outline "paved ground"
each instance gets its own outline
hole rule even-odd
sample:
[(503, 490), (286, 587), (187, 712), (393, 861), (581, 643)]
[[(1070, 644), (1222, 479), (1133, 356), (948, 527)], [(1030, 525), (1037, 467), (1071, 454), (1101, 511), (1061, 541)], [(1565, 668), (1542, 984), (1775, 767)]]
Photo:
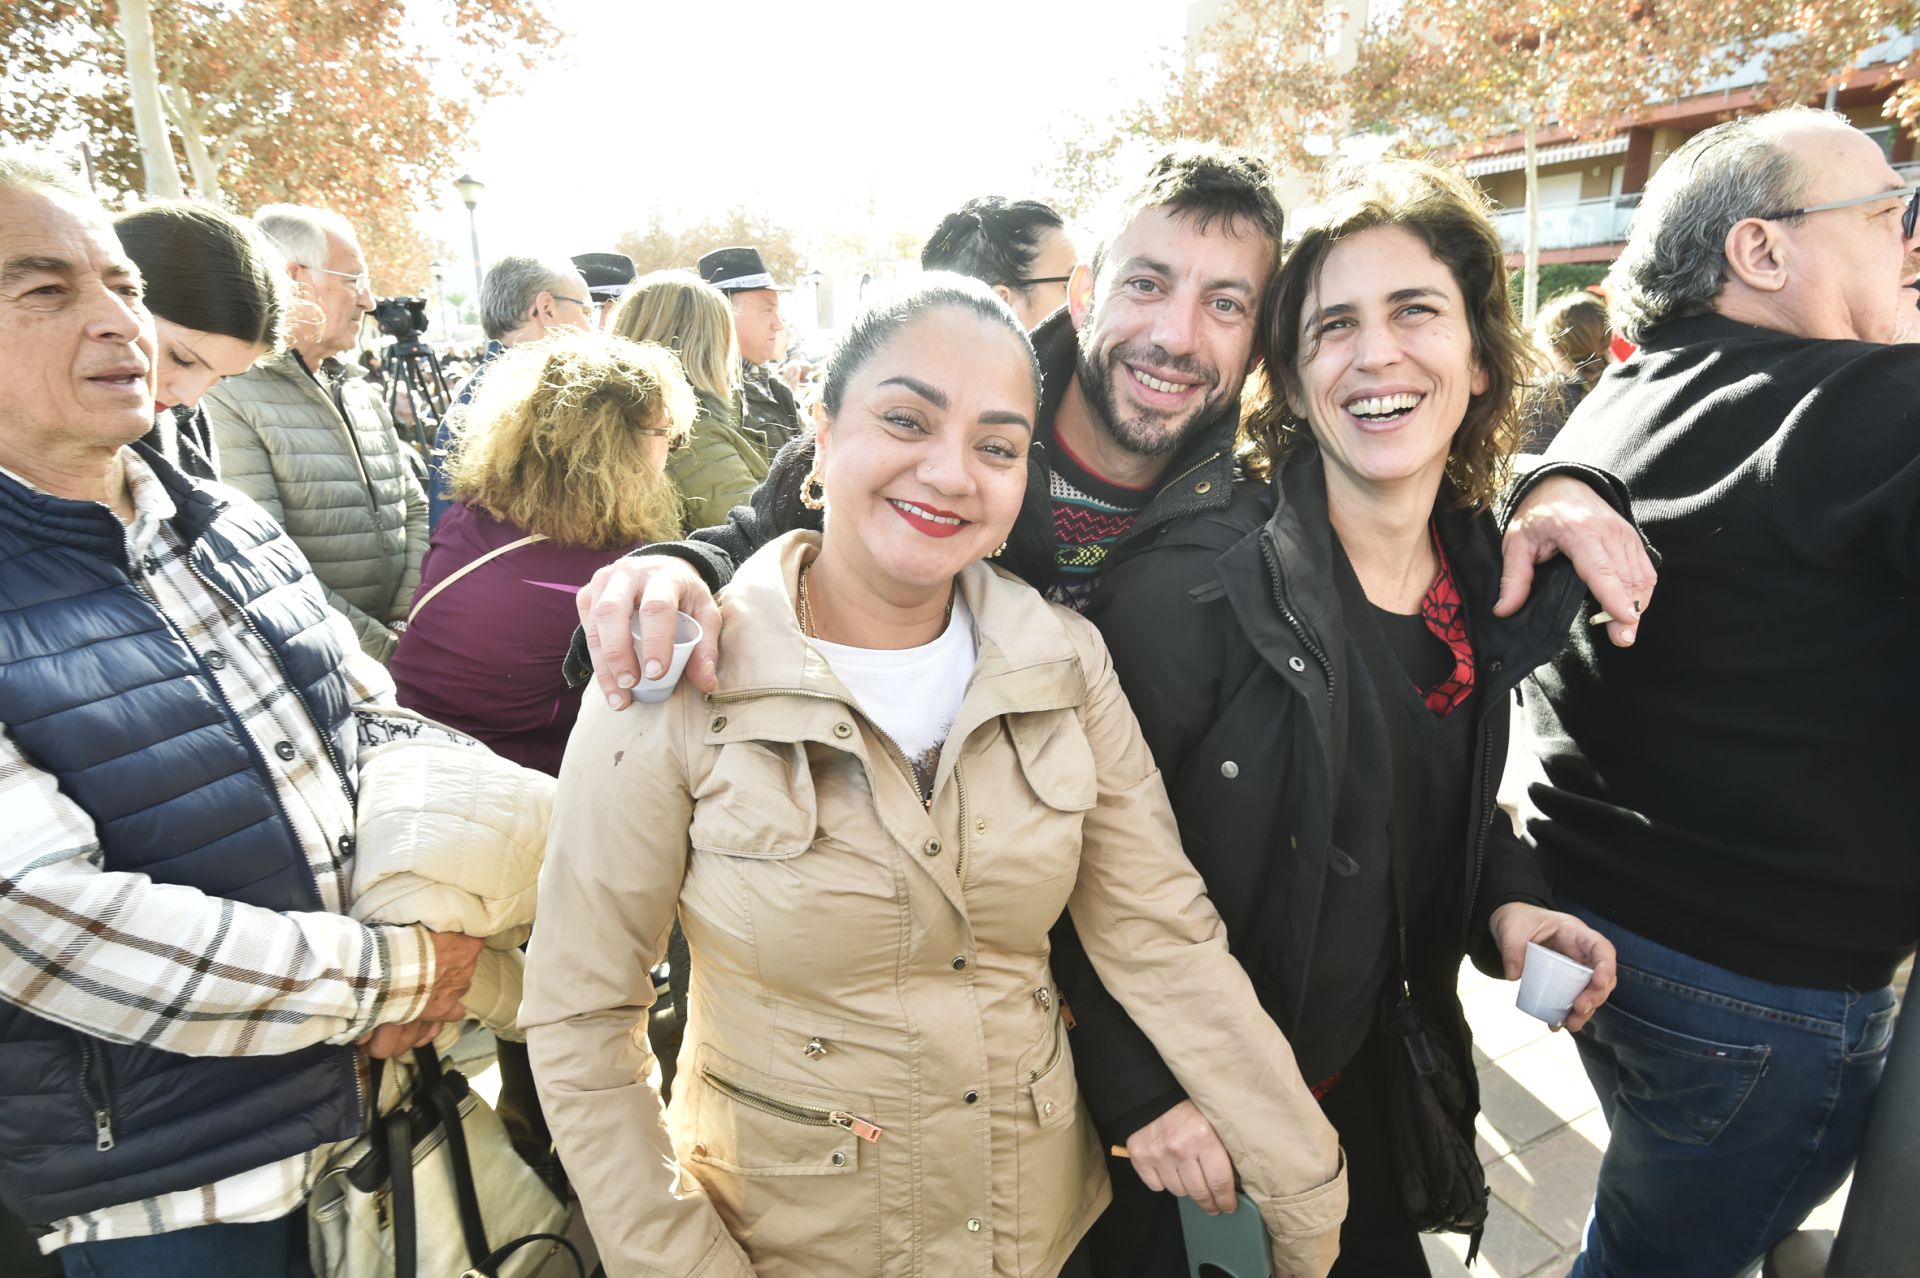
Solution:
[[(1607, 1140), (1607, 1130), (1569, 1034), (1555, 1031), (1513, 1007), (1517, 985), (1487, 979), (1469, 964), (1464, 966), (1460, 991), (1475, 1037), (1483, 1106), (1477, 1140), (1494, 1198), (1479, 1260), (1470, 1272), (1464, 1265), (1465, 1239), (1453, 1235), (1426, 1238), (1429, 1259), (1437, 1278), (1558, 1278), (1566, 1273), (1578, 1251), (1593, 1185)], [(1845, 1186), (1807, 1221), (1807, 1229), (1837, 1229), (1846, 1195)]]
[[(1466, 1240), (1455, 1236), (1430, 1236), (1424, 1241), (1436, 1278), (1562, 1278), (1576, 1255), (1608, 1131), (1569, 1034), (1554, 1032), (1513, 1006), (1517, 985), (1489, 980), (1467, 963), (1462, 969), (1461, 994), (1475, 1037), (1483, 1105), (1477, 1141), (1494, 1196), (1480, 1257), (1471, 1271), (1462, 1262)], [(1837, 1230), (1848, 1190), (1845, 1185), (1808, 1219), (1805, 1229)], [(474, 1083), (491, 1100), (497, 1087), (497, 1071), (488, 1068)]]

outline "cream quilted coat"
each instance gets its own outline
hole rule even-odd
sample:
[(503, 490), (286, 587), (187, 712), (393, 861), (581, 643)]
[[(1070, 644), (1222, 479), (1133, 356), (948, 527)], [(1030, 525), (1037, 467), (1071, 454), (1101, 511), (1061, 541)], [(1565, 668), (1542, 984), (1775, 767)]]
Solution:
[(466, 1011), (501, 1037), (519, 1039), (516, 1017), (522, 993), (523, 945), (531, 931), (554, 786), (553, 778), (499, 757), (477, 745), (424, 737), (380, 745), (363, 756), (359, 775), (351, 915), (362, 921), (415, 924), (487, 939), (463, 1005)]
[[(925, 805), (906, 766), (798, 632), (791, 585), (818, 538), (796, 532), (746, 562), (725, 593), (721, 691), (707, 698), (684, 681), (669, 702), (615, 713), (590, 697), (561, 770), (522, 1014), (544, 1106), (611, 1276), (920, 1277), (1054, 1276), (1109, 1196), (1099, 1142), (1078, 1101), (1070, 1046), (1048, 964), (1048, 930), (1069, 904), (1094, 964), (1219, 1131), (1268, 1227), (1277, 1264), (1296, 1275), (1323, 1275), (1333, 1260), (1347, 1193), (1338, 1141), (1300, 1078), (1286, 1040), (1263, 1012), (1179, 843), (1162, 785), (1094, 629), (983, 563), (959, 578), (979, 636), (979, 660)], [(677, 909), (693, 952), (689, 1019), (671, 1109), (645, 1084), (649, 975)]]
[(363, 650), (384, 663), (397, 641), (390, 624), (406, 617), (428, 539), (426, 499), (392, 423), (374, 388), (352, 375), (341, 386), (347, 414), (344, 420), (330, 396), (288, 352), (224, 381), (207, 393), (208, 412), (220, 457), (223, 481), (245, 493), (281, 523), (308, 559), (332, 606), (352, 620)]

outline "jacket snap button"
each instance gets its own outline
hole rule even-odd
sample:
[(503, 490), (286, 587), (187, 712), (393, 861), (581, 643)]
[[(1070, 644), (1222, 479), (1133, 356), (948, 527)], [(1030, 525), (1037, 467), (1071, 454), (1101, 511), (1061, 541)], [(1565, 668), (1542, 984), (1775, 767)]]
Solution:
[(1305, 669), (1305, 664), (1302, 658), (1296, 655), (1289, 658), (1288, 663), (1289, 668), (1296, 673), (1302, 673)]
[(968, 964), (968, 959), (963, 955), (954, 957), (951, 963), (952, 968), (957, 971), (964, 970)]
[(223, 669), (227, 663), (227, 659), (224, 653), (216, 650), (207, 654), (206, 663), (210, 669), (217, 670)]
[(1207, 480), (1202, 480), (1195, 485), (1194, 492), (1199, 495), (1203, 495), (1209, 492), (1212, 486), (1211, 482)]
[(808, 1040), (803, 1049), (803, 1053), (809, 1058), (817, 1060), (823, 1058), (827, 1051), (825, 1044), (817, 1036)]
[(710, 731), (717, 733), (723, 731), (727, 725), (728, 721), (727, 716), (722, 715), (713, 717), (710, 727)]
[(846, 1155), (842, 1152), (836, 1151), (831, 1156), (831, 1164), (837, 1167), (846, 1165)]
[(966, 1227), (969, 1232), (978, 1233), (982, 1228), (982, 1222), (976, 1218), (969, 1218), (966, 1223)]
[(940, 841), (936, 838), (927, 840), (923, 848), (923, 852), (929, 856), (937, 856), (940, 852), (941, 848)]
[(1227, 779), (1235, 779), (1239, 774), (1238, 764), (1232, 760), (1227, 760), (1220, 765), (1220, 774)]
[(1489, 662), (1488, 667), (1490, 673), (1499, 673), (1503, 668), (1503, 660), (1495, 659)]
[(692, 1146), (691, 1152), (696, 1156), (704, 1157), (707, 1153), (707, 1147), (702, 1143), (697, 1143)]
[(1042, 1106), (1042, 1114), (1049, 1117), (1054, 1113), (1055, 1107), (1054, 1102), (1045, 1102)]
[(975, 830), (979, 833), (985, 833), (987, 829), (987, 823), (985, 819), (981, 819), (976, 822)]
[(156, 574), (160, 567), (160, 562), (156, 556), (150, 554), (141, 559), (141, 567), (146, 574), (151, 575)]
[(338, 841), (338, 847), (342, 856), (352, 856), (357, 846), (355, 836), (351, 833), (342, 835)]
[(851, 724), (843, 721), (835, 724), (833, 728), (833, 732), (836, 738), (845, 739), (851, 736), (853, 730)]
[(963, 1100), (970, 1105), (978, 1101), (978, 1092), (971, 1089), (964, 1093)]
[(290, 742), (282, 740), (276, 743), (273, 748), (276, 755), (284, 761), (292, 761), (296, 756), (297, 750)]

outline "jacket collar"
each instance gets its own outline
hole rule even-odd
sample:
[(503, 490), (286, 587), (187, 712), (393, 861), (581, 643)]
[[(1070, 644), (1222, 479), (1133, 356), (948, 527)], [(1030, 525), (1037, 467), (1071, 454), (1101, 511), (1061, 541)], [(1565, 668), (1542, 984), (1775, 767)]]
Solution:
[[(714, 742), (737, 739), (835, 739), (815, 733), (823, 716), (836, 721), (845, 717), (832, 703), (855, 707), (856, 701), (801, 632), (795, 609), (799, 570), (819, 553), (820, 534), (802, 530), (784, 534), (743, 563), (721, 597), (721, 613), (726, 642), (712, 703), (728, 704), (732, 730), (719, 730)], [(975, 727), (999, 715), (1076, 706), (1085, 700), (1085, 678), (1061, 617), (1030, 587), (982, 561), (963, 568), (957, 582), (972, 617), (978, 641), (976, 667), (950, 737), (960, 741)]]
[[(52, 496), (5, 473), (0, 473), (0, 525), (32, 541), (64, 546), (126, 566), (126, 527), (101, 503)], [(150, 469), (176, 507), (169, 524), (189, 547), (226, 504), (187, 478), (159, 452), (142, 441), (128, 445)]]
[[(1345, 684), (1345, 623), (1335, 582), (1336, 556), (1344, 556), (1333, 535), (1327, 507), (1324, 464), (1317, 448), (1308, 441), (1283, 463), (1273, 480), (1274, 510), (1264, 525), (1221, 556), (1220, 566), (1229, 599), (1244, 630), (1271, 663), (1304, 645), (1340, 687)], [(1526, 605), (1512, 617), (1495, 617), (1491, 609), (1498, 596), (1502, 558), (1492, 517), (1453, 508), (1451, 488), (1443, 484), (1433, 516), (1469, 613), (1469, 630), (1476, 657), (1476, 690), (1501, 697), (1562, 646), (1585, 597), (1584, 588), (1563, 555), (1540, 567)]]

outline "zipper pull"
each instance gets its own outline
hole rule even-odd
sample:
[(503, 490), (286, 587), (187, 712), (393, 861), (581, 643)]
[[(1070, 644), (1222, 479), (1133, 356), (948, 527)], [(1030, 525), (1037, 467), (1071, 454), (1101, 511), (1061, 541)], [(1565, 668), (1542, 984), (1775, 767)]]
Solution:
[(110, 1111), (103, 1107), (94, 1110), (94, 1117), (96, 1133), (96, 1150), (102, 1152), (113, 1150), (115, 1143), (111, 1127)]
[(869, 1143), (879, 1142), (884, 1130), (876, 1124), (843, 1111), (831, 1111), (828, 1116), (830, 1123), (850, 1131), (859, 1138)]

